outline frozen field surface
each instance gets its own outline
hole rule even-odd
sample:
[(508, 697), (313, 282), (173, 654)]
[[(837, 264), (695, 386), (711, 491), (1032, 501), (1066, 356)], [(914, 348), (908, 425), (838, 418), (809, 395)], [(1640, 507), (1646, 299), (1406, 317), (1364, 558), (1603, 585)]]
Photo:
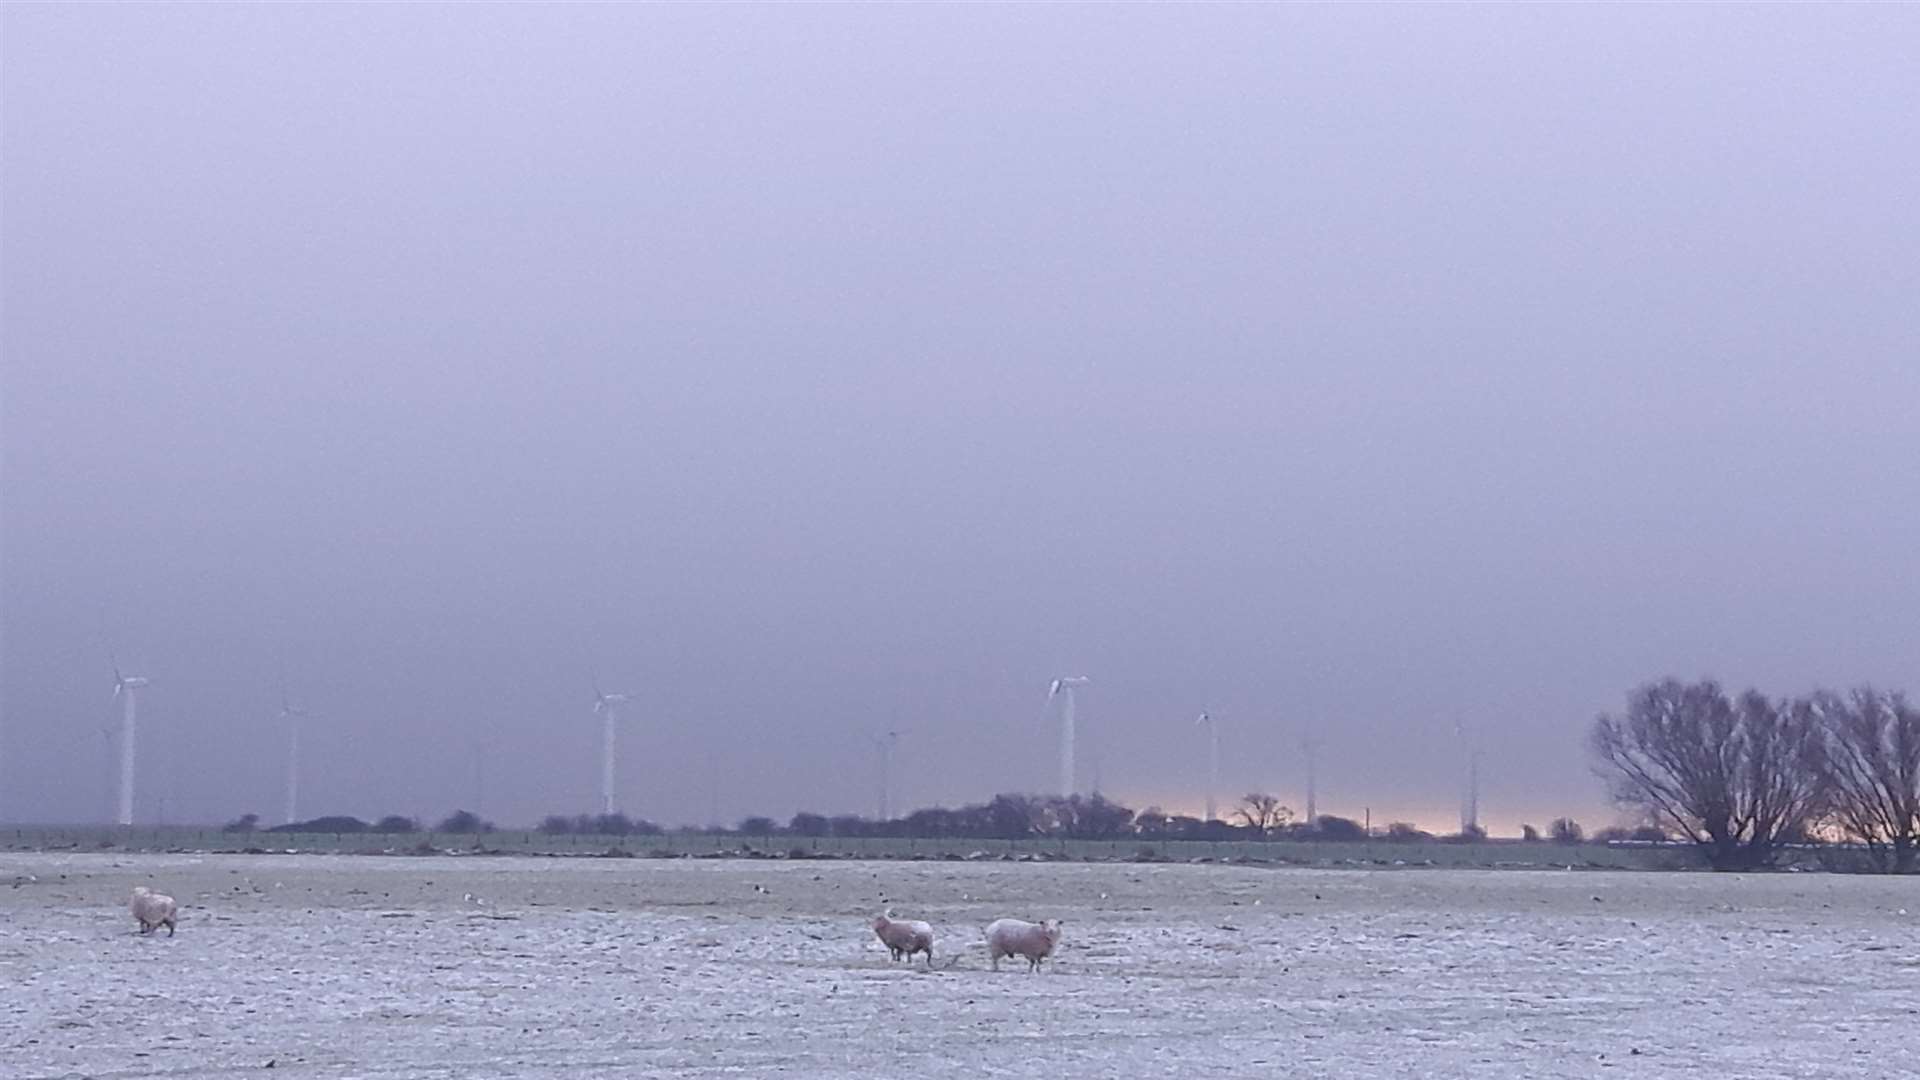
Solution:
[[(0, 1077), (641, 1077), (645, 1076), (1064, 1077), (1890, 1077), (1920, 1073), (1920, 880), (1802, 874), (1763, 876), (1577, 872), (1280, 870), (1216, 865), (0, 854)], [(1042, 975), (988, 970), (980, 928), (998, 916), (1064, 919), (1064, 950)], [(892, 964), (865, 922), (883, 903), (936, 926), (936, 970)], [(151, 884), (183, 905), (178, 936), (138, 937), (124, 900), (134, 884)]]

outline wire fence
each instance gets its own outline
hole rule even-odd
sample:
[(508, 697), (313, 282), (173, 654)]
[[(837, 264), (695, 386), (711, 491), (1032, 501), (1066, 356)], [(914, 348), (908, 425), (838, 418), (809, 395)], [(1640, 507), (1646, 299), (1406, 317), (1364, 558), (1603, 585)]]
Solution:
[(1320, 866), (1581, 869), (1679, 869), (1696, 867), (1698, 860), (1688, 845), (1565, 844), (1495, 840), (1475, 843), (1356, 841), (1163, 840), (1144, 838), (1097, 840), (1036, 837), (1013, 840), (957, 838), (749, 836), (729, 833), (677, 832), (654, 835), (553, 834), (519, 830), (469, 834), (435, 833), (322, 833), (228, 832), (215, 828), (180, 826), (0, 826), (0, 850), (385, 854), (392, 855), (467, 854), (681, 858), (691, 857), (1061, 861), (1237, 862)]

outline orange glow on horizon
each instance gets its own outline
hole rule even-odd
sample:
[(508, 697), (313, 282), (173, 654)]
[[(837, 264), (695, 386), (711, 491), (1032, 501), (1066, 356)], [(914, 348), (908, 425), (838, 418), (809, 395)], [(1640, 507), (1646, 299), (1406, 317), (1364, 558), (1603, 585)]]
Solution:
[[(1564, 816), (1575, 818), (1590, 832), (1607, 826), (1631, 823), (1621, 820), (1618, 813), (1599, 804), (1550, 811), (1482, 813), (1479, 822), (1491, 837), (1520, 838), (1523, 824), (1530, 824), (1545, 834), (1552, 820)], [(1376, 833), (1383, 833), (1389, 825), (1403, 821), (1439, 837), (1459, 832), (1459, 810), (1457, 806), (1382, 803), (1371, 805), (1371, 825)], [(1123, 790), (1102, 790), (1101, 796), (1138, 812), (1156, 807), (1170, 816), (1203, 817), (1205, 797), (1184, 793), (1151, 796)], [(1317, 810), (1322, 816), (1343, 817), (1365, 825), (1369, 816), (1367, 806), (1353, 807), (1321, 797)], [(1236, 815), (1241, 796), (1221, 796), (1215, 800), (1220, 818), (1231, 823), (1239, 821)], [(1293, 811), (1293, 822), (1299, 822), (1304, 812), (1302, 799), (1296, 794), (1277, 793), (1282, 805)]]

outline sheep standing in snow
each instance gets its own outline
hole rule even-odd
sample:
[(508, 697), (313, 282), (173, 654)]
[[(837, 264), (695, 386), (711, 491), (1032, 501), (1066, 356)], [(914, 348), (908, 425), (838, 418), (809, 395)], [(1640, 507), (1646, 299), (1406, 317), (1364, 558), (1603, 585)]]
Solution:
[(130, 906), (132, 913), (141, 925), (140, 933), (147, 935), (163, 925), (167, 927), (170, 937), (175, 934), (177, 906), (175, 900), (167, 895), (153, 892), (143, 885), (133, 890)]
[(1038, 970), (1041, 961), (1051, 956), (1056, 949), (1061, 937), (1061, 923), (1056, 919), (1037, 924), (1016, 919), (1003, 918), (986, 927), (988, 950), (993, 969), (998, 971), (998, 961), (1003, 957), (1021, 956), (1029, 960), (1029, 973)]
[(889, 948), (892, 960), (897, 961), (904, 956), (910, 963), (914, 953), (925, 953), (927, 967), (931, 968), (933, 960), (933, 929), (927, 922), (914, 920), (894, 920), (889, 913), (875, 917), (871, 925), (879, 939)]

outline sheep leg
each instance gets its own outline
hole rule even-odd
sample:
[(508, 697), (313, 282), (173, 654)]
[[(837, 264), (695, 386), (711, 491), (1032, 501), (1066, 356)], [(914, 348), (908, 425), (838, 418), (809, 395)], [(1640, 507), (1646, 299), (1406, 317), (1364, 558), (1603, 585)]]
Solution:
[(174, 936), (176, 927), (174, 919), (170, 918), (164, 921), (169, 933), (169, 937)]

